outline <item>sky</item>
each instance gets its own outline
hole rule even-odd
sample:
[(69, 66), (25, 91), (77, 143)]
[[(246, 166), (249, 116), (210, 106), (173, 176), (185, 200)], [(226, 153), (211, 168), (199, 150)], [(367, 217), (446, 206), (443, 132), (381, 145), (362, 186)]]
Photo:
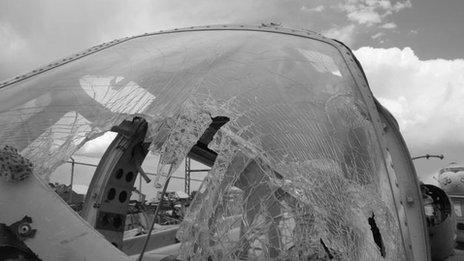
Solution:
[(312, 30), (342, 41), (352, 49), (364, 68), (372, 90), (377, 99), (395, 115), (412, 156), (425, 154), (445, 154), (445, 159), (415, 160), (418, 177), (427, 182), (433, 182), (432, 176), (441, 168), (453, 161), (464, 163), (464, 111), (461, 104), (464, 97), (464, 0), (403, 0), (399, 1), (383, 0), (249, 0), (245, 1), (211, 0), (182, 1), (178, 0), (137, 1), (107, 0), (51, 1), (0, 0), (0, 81), (27, 72), (52, 61), (101, 43), (123, 37), (161, 30), (198, 25), (217, 24), (257, 24), (274, 22), (286, 27)]

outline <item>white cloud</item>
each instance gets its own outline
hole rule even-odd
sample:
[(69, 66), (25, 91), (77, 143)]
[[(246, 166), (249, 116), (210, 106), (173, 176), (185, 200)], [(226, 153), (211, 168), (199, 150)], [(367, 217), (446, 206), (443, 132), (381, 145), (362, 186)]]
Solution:
[(377, 12), (373, 10), (369, 9), (360, 9), (351, 12), (347, 14), (348, 19), (355, 22), (369, 26), (373, 24), (381, 23), (381, 15)]
[(393, 11), (397, 12), (401, 10), (406, 8), (410, 8), (412, 5), (410, 1), (411, 0), (407, 0), (402, 2), (401, 1), (397, 2), (393, 7)]
[(364, 25), (369, 26), (382, 23), (383, 19), (406, 8), (410, 8), (411, 4), (409, 0), (397, 2), (393, 5), (391, 4), (390, 0), (345, 0), (344, 3), (339, 5), (340, 10), (346, 13), (348, 19), (353, 22)]
[(391, 22), (387, 23), (386, 23), (382, 25), (382, 28), (387, 29), (393, 29), (397, 27), (397, 25), (395, 23)]
[(426, 60), (420, 60), (409, 46), (403, 49), (395, 48), (386, 49), (367, 47), (363, 47), (355, 51), (366, 73), (372, 89), (375, 95), (383, 105), (389, 109), (397, 119), (399, 123), (406, 140), (414, 146), (433, 146), (451, 144), (464, 144), (464, 136), (461, 131), (464, 127), (464, 112), (462, 102), (464, 98), (464, 59), (446, 60), (442, 59)]
[(102, 157), (105, 151), (117, 135), (117, 133), (109, 131), (105, 133), (101, 136), (90, 141), (85, 143), (83, 147), (78, 151), (77, 150), (76, 155), (80, 156), (95, 157), (99, 158)]
[(305, 7), (307, 6), (302, 6), (301, 10), (307, 12), (321, 12), (326, 9), (325, 8), (323, 5), (318, 5), (318, 6), (311, 8)]
[(348, 45), (351, 45), (354, 41), (354, 36), (356, 31), (355, 29), (355, 25), (351, 24), (340, 28), (339, 27), (335, 27), (321, 33), (327, 37), (336, 39), (341, 41)]
[(27, 45), (25, 41), (16, 31), (12, 26), (10, 23), (1, 23), (0, 26), (0, 50), (4, 52), (7, 54), (10, 52), (16, 52), (25, 49)]
[(375, 40), (376, 39), (384, 35), (385, 35), (385, 33), (379, 32), (375, 34), (370, 37)]
[(195, 2), (176, 0), (140, 0), (135, 3), (131, 1), (112, 1), (110, 5), (104, 1), (83, 0), (79, 1), (65, 1), (43, 0), (39, 1), (0, 1), (0, 81), (20, 73), (26, 72), (53, 61), (100, 43), (113, 40), (117, 38), (168, 29), (213, 24), (260, 24), (264, 22), (279, 22), (289, 27), (312, 26), (312, 16), (301, 13), (301, 3), (296, 1), (263, 0), (247, 1), (226, 1), (200, 0)]
[[(7, 22), (0, 22), (0, 80), (1, 82), (4, 71), (14, 71), (23, 72), (27, 71), (22, 64), (26, 59), (18, 59), (18, 57), (27, 57), (28, 62), (34, 62), (36, 59), (36, 54), (30, 51), (30, 44), (18, 31), (11, 23)], [(11, 77), (13, 75), (7, 75)]]

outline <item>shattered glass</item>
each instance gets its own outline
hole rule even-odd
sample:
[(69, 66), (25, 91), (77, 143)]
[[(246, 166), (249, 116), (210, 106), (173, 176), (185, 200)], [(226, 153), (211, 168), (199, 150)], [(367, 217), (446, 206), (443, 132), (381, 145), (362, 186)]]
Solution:
[(101, 135), (124, 120), (140, 115), (150, 124), (147, 140), (151, 142), (151, 150), (161, 156), (155, 183), (162, 184), (178, 166), (215, 116), (226, 116), (231, 120), (221, 128), (209, 146), (219, 154), (196, 196), (178, 233), (181, 244), (178, 258), (197, 260), (269, 259), (288, 260), (405, 260), (405, 252), (385, 165), (367, 107), (344, 60), (337, 49), (326, 43), (312, 39), (275, 33), (251, 31), (193, 31), (147, 36), (133, 39), (0, 89), (0, 147), (11, 145), (34, 164), (34, 173), (45, 179), (86, 142)]

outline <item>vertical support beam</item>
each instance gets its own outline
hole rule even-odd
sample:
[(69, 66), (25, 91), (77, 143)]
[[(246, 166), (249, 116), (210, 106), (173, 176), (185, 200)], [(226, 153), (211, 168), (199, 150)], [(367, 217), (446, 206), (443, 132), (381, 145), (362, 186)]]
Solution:
[(73, 188), (74, 172), (75, 165), (75, 161), (73, 157), (70, 157), (71, 161), (71, 170), (70, 185), (70, 189), (71, 189), (69, 193), (68, 204), (71, 204), (72, 202)]
[(138, 185), (139, 189), (138, 187), (139, 195), (139, 201), (142, 202), (142, 177), (140, 176), (138, 176), (139, 180), (139, 187)]

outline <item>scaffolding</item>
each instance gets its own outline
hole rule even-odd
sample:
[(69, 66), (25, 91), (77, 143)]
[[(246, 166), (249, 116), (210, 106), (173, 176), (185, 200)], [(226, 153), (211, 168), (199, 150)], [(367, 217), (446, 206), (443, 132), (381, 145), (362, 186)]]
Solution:
[[(204, 181), (201, 179), (191, 178), (191, 173), (198, 172), (207, 172), (211, 169), (191, 169), (191, 159), (187, 157), (185, 160), (185, 177), (173, 176), (170, 178), (175, 179), (185, 179), (185, 184), (184, 189), (186, 194), (190, 195), (191, 191), (191, 181), (200, 182)], [(72, 156), (71, 159), (65, 162), (71, 164), (70, 186), (71, 190), (73, 187), (75, 171), (75, 166), (78, 165), (92, 167), (96, 168), (99, 165), (82, 162), (76, 161)], [(142, 181), (143, 180), (139, 179), (138, 190), (139, 194), (139, 198), (142, 199)], [(147, 172), (146, 174), (149, 176), (154, 176), (157, 174)], [(68, 201), (72, 201), (72, 195), (69, 195)]]

